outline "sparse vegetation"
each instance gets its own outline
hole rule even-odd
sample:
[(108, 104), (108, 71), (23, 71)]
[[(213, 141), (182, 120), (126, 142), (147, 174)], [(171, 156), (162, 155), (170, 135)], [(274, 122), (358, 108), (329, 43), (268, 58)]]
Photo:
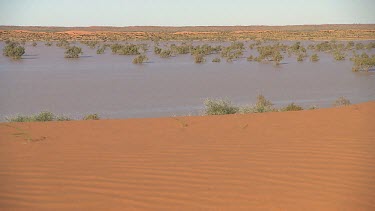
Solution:
[(80, 54), (82, 54), (83, 53), (81, 48), (76, 46), (71, 46), (73, 47), (68, 47), (66, 51), (65, 52), (65, 58), (79, 58)]
[(52, 46), (52, 42), (47, 42), (46, 41), (45, 46), (51, 47), (49, 46)]
[(366, 54), (367, 53), (363, 53), (360, 55), (356, 55), (352, 58), (351, 59), (354, 63), (354, 65), (352, 69), (353, 72), (364, 71), (369, 71), (369, 69), (375, 66), (375, 55), (374, 55), (371, 57)]
[(351, 104), (350, 100), (349, 100), (342, 96), (343, 97), (339, 97), (334, 103), (333, 106), (337, 107), (346, 106), (347, 106)]
[(99, 120), (100, 118), (98, 114), (87, 114), (89, 115), (85, 115), (83, 118), (83, 120)]
[(148, 60), (147, 56), (145, 55), (139, 55), (133, 59), (133, 64), (141, 64)]
[(219, 58), (215, 58), (211, 61), (215, 63), (220, 63), (221, 61), (221, 59)]
[(299, 111), (304, 109), (300, 106), (295, 104), (296, 103), (292, 103), (290, 104), (280, 110), (283, 111)]
[(10, 42), (4, 47), (3, 51), (3, 55), (14, 59), (20, 59), (25, 52), (25, 48), (19, 44), (15, 42)]
[(244, 107), (240, 109), (240, 112), (243, 113), (257, 113), (274, 112), (278, 110), (273, 107), (273, 103), (265, 98), (263, 95), (258, 95), (257, 98), (255, 105), (251, 106)]
[(205, 114), (208, 115), (219, 115), (234, 114), (238, 112), (239, 110), (239, 108), (231, 104), (231, 102), (226, 100), (215, 100), (207, 99), (204, 103), (206, 108), (205, 110)]
[(57, 116), (54, 114), (50, 112), (46, 111), (42, 112), (40, 112), (40, 113), (28, 116), (19, 115), (14, 117), (8, 118), (6, 118), (7, 121), (12, 122), (37, 122), (56, 121), (70, 121), (71, 119), (67, 117), (61, 116)]
[(140, 47), (139, 45), (129, 44), (121, 45), (123, 44), (114, 44), (110, 46), (113, 54), (114, 53), (120, 55), (139, 55), (140, 53)]
[(318, 62), (319, 60), (319, 56), (317, 54), (313, 54), (310, 58), (310, 61), (314, 62)]
[(203, 55), (201, 54), (197, 54), (196, 56), (195, 54), (194, 60), (195, 58), (195, 63), (204, 63), (206, 61)]
[(34, 41), (32, 44), (33, 47), (36, 47), (37, 45), (36, 41), (35, 43)]

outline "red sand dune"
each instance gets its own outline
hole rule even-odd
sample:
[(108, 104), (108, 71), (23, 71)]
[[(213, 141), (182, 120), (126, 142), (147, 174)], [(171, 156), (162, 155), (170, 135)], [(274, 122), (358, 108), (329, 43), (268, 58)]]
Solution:
[(375, 101), (343, 108), (324, 109), (311, 111), (240, 115), (144, 119), (29, 123), (0, 123), (0, 210), (207, 210), (375, 210)]

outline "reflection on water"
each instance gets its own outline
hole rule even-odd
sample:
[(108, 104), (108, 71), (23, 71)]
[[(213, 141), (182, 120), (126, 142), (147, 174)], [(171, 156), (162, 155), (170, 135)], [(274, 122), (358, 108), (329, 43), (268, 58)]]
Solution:
[[(201, 113), (203, 108), (203, 102), (205, 98), (226, 98), (237, 104), (242, 105), (254, 103), (257, 95), (261, 93), (277, 105), (282, 105), (292, 102), (307, 106), (314, 105), (321, 107), (329, 107), (337, 97), (344, 96), (354, 103), (375, 100), (375, 72), (355, 73), (351, 72), (352, 62), (348, 59), (340, 62), (334, 61), (331, 54), (319, 53), (320, 61), (312, 64), (308, 59), (301, 63), (297, 62), (295, 56), (285, 58), (280, 67), (275, 67), (271, 64), (261, 64), (254, 62), (247, 62), (245, 57), (228, 64), (224, 58), (220, 64), (210, 62), (216, 55), (207, 56), (207, 62), (203, 64), (195, 64), (191, 55), (181, 55), (167, 59), (156, 57), (151, 50), (147, 54), (149, 62), (142, 65), (135, 65), (131, 63), (134, 56), (127, 56), (113, 55), (108, 48), (105, 54), (97, 55), (96, 50), (83, 46), (84, 55), (79, 59), (64, 59), (64, 49), (55, 46), (49, 47), (40, 42), (36, 48), (27, 43), (26, 52), (21, 61), (15, 61), (0, 55), (0, 119), (16, 114), (29, 114), (45, 110), (74, 117), (79, 117), (87, 113), (97, 113), (106, 118), (151, 117), (178, 115), (196, 115)], [(248, 56), (251, 52), (245, 52), (244, 57)], [(5, 43), (0, 43), (1, 49)]]

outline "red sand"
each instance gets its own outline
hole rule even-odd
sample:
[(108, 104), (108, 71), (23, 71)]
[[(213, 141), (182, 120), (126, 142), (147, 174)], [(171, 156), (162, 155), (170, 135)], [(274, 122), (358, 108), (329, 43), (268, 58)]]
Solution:
[(113, 210), (375, 210), (375, 101), (343, 108), (325, 109), (310, 111), (239, 115), (145, 119), (28, 123), (0, 123), (0, 210)]

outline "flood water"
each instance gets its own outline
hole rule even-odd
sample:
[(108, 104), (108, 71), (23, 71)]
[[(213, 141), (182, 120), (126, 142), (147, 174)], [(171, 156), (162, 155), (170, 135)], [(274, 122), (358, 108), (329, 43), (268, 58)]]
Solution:
[[(103, 118), (117, 118), (154, 117), (180, 115), (200, 115), (203, 111), (203, 101), (207, 98), (222, 98), (227, 99), (238, 105), (246, 105), (254, 103), (258, 94), (263, 94), (277, 106), (281, 106), (293, 102), (305, 106), (330, 107), (337, 97), (343, 96), (355, 103), (375, 100), (375, 71), (355, 73), (351, 71), (352, 63), (347, 56), (346, 61), (334, 61), (332, 54), (318, 53), (320, 61), (315, 63), (310, 62), (308, 58), (302, 63), (296, 61), (296, 57), (284, 55), (285, 59), (278, 68), (273, 65), (245, 61), (250, 52), (244, 53), (244, 58), (228, 63), (223, 58), (221, 63), (212, 63), (211, 60), (218, 55), (206, 56), (207, 62), (203, 64), (195, 64), (192, 55), (179, 55), (175, 57), (164, 59), (154, 55), (152, 45), (147, 55), (150, 61), (141, 65), (132, 64), (133, 56), (114, 55), (109, 48), (103, 55), (96, 55), (96, 49), (91, 49), (78, 43), (83, 49), (84, 55), (78, 59), (64, 59), (64, 49), (55, 46), (49, 47), (40, 42), (33, 48), (30, 43), (26, 43), (26, 53), (21, 60), (16, 61), (0, 55), (0, 120), (4, 121), (6, 117), (12, 116), (16, 114), (30, 114), (42, 111), (50, 111), (57, 114), (63, 114), (73, 118), (81, 118), (84, 114), (97, 113)], [(371, 55), (375, 51), (365, 51)], [(1, 42), (0, 47), (3, 48), (5, 44)]]

